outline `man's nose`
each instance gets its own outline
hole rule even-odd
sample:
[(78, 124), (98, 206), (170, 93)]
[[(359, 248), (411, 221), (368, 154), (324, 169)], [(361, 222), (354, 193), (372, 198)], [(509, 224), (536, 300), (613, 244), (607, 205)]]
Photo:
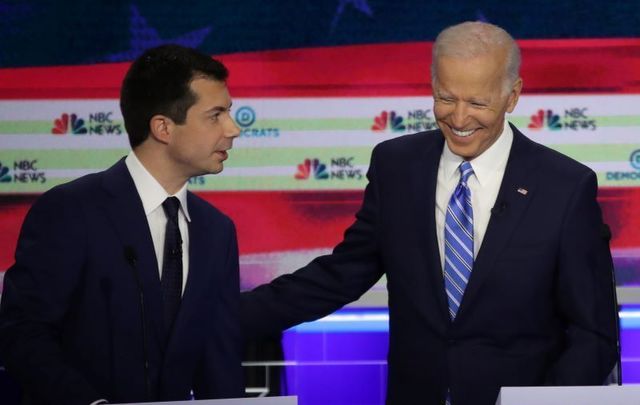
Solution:
[(233, 118), (229, 117), (228, 121), (225, 126), (225, 136), (229, 138), (234, 138), (240, 135), (240, 129), (238, 126), (235, 122)]
[(456, 102), (454, 108), (452, 116), (452, 123), (456, 129), (464, 129), (468, 116), (467, 106), (462, 102)]

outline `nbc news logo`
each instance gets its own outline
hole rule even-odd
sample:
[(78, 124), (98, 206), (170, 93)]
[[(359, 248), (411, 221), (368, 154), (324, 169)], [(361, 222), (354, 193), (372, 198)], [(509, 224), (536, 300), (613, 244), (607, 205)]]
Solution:
[(594, 130), (597, 128), (595, 119), (591, 118), (586, 114), (587, 108), (570, 108), (564, 110), (564, 114), (562, 117), (558, 114), (554, 113), (552, 109), (540, 109), (530, 117), (529, 129), (538, 130), (546, 128), (553, 131), (565, 129), (566, 130)]
[(297, 165), (297, 171), (294, 176), (295, 179), (302, 180), (314, 179), (319, 180), (325, 180), (329, 179), (334, 180), (362, 180), (364, 177), (363, 170), (354, 164), (354, 157), (336, 157), (331, 158), (330, 169), (317, 158), (305, 159), (303, 163)]

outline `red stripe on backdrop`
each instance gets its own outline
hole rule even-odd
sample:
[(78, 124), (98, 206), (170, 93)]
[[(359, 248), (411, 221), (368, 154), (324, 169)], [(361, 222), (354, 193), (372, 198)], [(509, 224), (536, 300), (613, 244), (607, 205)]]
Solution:
[(10, 196), (2, 195), (0, 199), (0, 247), (0, 271), (4, 271), (14, 262), (14, 255), (20, 230), (24, 219), (29, 209), (37, 197), (37, 195), (19, 196)]
[[(340, 241), (343, 231), (354, 221), (354, 215), (360, 204), (363, 191), (291, 192), (239, 192), (198, 192), (200, 196), (231, 217), (236, 225), (241, 254), (258, 253), (296, 249), (310, 249), (330, 247)], [(20, 228), (28, 209), (39, 195), (4, 195), (0, 200), (0, 245), (0, 271), (6, 270), (12, 263)]]
[[(239, 240), (240, 254), (332, 247), (340, 241), (344, 231), (354, 220), (354, 216), (361, 203), (362, 191), (294, 192), (277, 192), (201, 192), (197, 194), (217, 207), (231, 217), (236, 225)], [(637, 207), (635, 202), (640, 200), (640, 188), (605, 188), (600, 190), (599, 200), (602, 207), (605, 221), (610, 225), (613, 237), (611, 243), (613, 248), (640, 247), (640, 216), (634, 214)], [(37, 196), (4, 196), (0, 202), (0, 247), (0, 272), (11, 265), (21, 224), (27, 211)]]
[(609, 225), (612, 234), (611, 245), (612, 248), (640, 248), (640, 217), (637, 213), (640, 200), (640, 188), (636, 187), (614, 188), (606, 188), (599, 188), (598, 195), (598, 200), (602, 209), (604, 222)]
[[(363, 45), (240, 53), (219, 56), (231, 70), (229, 85), (235, 97), (315, 97), (380, 96), (413, 96), (430, 94), (429, 73), (431, 42), (412, 42), (410, 43)], [(640, 93), (640, 39), (565, 39), (561, 40), (519, 40), (523, 57), (522, 75), (525, 83), (525, 93), (532, 94), (559, 93)], [(0, 69), (0, 99), (21, 99), (118, 98), (120, 84), (129, 63), (95, 65)]]

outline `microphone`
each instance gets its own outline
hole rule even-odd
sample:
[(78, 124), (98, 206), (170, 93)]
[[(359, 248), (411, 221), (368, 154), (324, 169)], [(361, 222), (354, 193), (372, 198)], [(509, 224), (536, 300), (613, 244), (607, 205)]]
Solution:
[(148, 401), (152, 401), (151, 394), (151, 389), (149, 371), (148, 341), (147, 334), (145, 308), (144, 297), (144, 293), (140, 277), (137, 266), (137, 255), (135, 250), (131, 245), (126, 245), (123, 252), (125, 259), (131, 267), (137, 284), (139, 295), (140, 313), (143, 343), (144, 367), (144, 375), (146, 396)]
[(105, 277), (100, 279), (100, 288), (104, 296), (106, 304), (107, 332), (108, 339), (107, 348), (109, 367), (110, 390), (109, 395), (110, 398), (115, 398), (115, 368), (114, 361), (115, 363), (114, 354), (114, 323), (112, 309), (113, 286), (111, 279)]
[(502, 201), (500, 202), (495, 204), (493, 208), (490, 209), (492, 215), (499, 216), (503, 215), (507, 208), (507, 206), (506, 202)]
[(612, 234), (609, 226), (605, 223), (603, 223), (601, 227), (601, 236), (604, 240), (608, 242), (611, 240), (612, 236)]
[(128, 245), (124, 247), (124, 256), (128, 263), (132, 265), (133, 266), (135, 266), (137, 261), (137, 256), (135, 250), (132, 246)]
[[(610, 260), (610, 267), (611, 275), (613, 286), (612, 286), (614, 306), (616, 333), (617, 359), (616, 371), (617, 385), (622, 385), (622, 372), (621, 355), (620, 334), (617, 293), (616, 287), (617, 287), (615, 271), (613, 260)], [(607, 245), (607, 249), (609, 249), (609, 245), (612, 235), (610, 228), (607, 223), (602, 223), (601, 228), (601, 236)]]

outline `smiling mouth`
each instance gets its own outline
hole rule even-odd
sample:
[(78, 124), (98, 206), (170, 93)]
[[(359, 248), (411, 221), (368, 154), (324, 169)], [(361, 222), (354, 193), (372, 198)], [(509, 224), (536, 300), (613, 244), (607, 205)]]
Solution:
[(455, 135), (459, 137), (468, 137), (475, 132), (475, 129), (468, 130), (466, 131), (462, 131), (451, 128), (451, 129), (454, 134)]

